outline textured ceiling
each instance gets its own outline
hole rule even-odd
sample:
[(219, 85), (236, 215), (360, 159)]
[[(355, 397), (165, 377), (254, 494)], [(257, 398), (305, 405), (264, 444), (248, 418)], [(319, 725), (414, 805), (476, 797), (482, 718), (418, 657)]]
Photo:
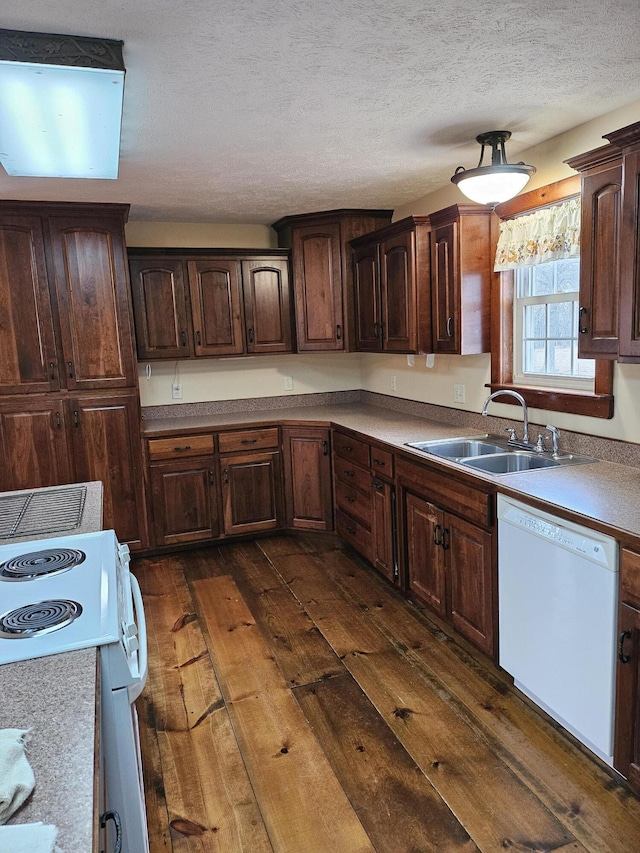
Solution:
[(506, 151), (513, 161), (518, 152), (640, 97), (640, 3), (636, 0), (501, 0), (322, 0), (238, 0), (223, 3), (218, 0), (24, 0), (3, 13), (1, 27), (123, 39), (127, 67), (120, 172), (118, 181), (80, 181), (9, 178), (0, 167), (0, 195), (6, 198), (119, 201), (131, 203), (131, 218), (231, 222), (271, 222), (285, 214), (342, 207), (397, 207), (446, 184), (456, 165), (475, 166), (480, 151), (473, 139), (478, 132), (504, 127), (514, 132)]

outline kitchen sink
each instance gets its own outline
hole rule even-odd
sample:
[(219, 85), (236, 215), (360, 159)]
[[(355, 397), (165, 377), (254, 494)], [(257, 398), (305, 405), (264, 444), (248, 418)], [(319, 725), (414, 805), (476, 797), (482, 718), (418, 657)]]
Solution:
[(463, 436), (450, 439), (415, 442), (406, 444), (411, 448), (459, 463), (471, 468), (491, 474), (499, 475), (597, 461), (590, 457), (565, 454), (553, 456), (548, 452), (540, 453), (511, 446), (506, 439), (488, 434), (483, 436)]

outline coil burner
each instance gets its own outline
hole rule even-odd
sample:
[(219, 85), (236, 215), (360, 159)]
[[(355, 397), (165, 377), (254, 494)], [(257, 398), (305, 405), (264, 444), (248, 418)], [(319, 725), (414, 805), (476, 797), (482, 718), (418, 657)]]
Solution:
[(11, 581), (26, 581), (66, 571), (82, 563), (85, 559), (85, 553), (77, 549), (65, 548), (58, 548), (31, 552), (13, 557), (0, 564), (0, 580)]
[(37, 636), (58, 630), (70, 624), (82, 613), (82, 606), (74, 601), (63, 599), (57, 600), (47, 600), (25, 605), (0, 615), (0, 636), (9, 639), (19, 639)]

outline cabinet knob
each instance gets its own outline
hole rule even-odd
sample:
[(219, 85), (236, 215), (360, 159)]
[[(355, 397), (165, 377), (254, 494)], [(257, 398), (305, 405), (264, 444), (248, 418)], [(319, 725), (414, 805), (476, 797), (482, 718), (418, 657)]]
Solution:
[(585, 334), (588, 332), (588, 328), (582, 321), (583, 316), (588, 315), (588, 310), (585, 306), (579, 308), (579, 334)]
[(448, 317), (446, 321), (446, 333), (449, 338), (453, 338), (453, 317)]

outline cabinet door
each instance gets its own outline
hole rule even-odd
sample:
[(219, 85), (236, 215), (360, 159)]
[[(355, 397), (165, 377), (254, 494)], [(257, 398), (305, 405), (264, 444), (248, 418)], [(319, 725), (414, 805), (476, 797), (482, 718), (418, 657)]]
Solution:
[(341, 267), (341, 240), (339, 223), (293, 228), (292, 249), (296, 316), (297, 351), (339, 351), (345, 349), (344, 338), (343, 287)]
[(141, 472), (141, 451), (138, 400), (136, 394), (117, 396), (103, 396), (70, 398), (67, 402), (75, 470), (78, 481), (103, 481), (103, 522), (105, 529), (115, 529), (118, 539), (136, 548), (145, 544), (145, 519)]
[(440, 544), (444, 525), (444, 513), (428, 502), (410, 493), (406, 493), (406, 554), (409, 588), (424, 602), (444, 617), (446, 612), (444, 551)]
[(373, 243), (354, 250), (354, 283), (356, 348), (360, 351), (378, 351), (382, 349), (380, 291), (378, 268), (378, 249), (377, 244)]
[(151, 479), (154, 534), (154, 544), (158, 546), (212, 539), (219, 535), (219, 531), (214, 470), (214, 458), (198, 459), (164, 464), (152, 467), (150, 473)]
[(208, 260), (188, 261), (188, 273), (193, 319), (196, 356), (213, 356), (242, 354), (244, 350), (240, 270), (240, 264), (237, 259), (213, 258)]
[(379, 255), (382, 316), (382, 350), (393, 352), (416, 351), (415, 247), (414, 235), (412, 231), (386, 240), (380, 244)]
[(74, 482), (67, 442), (66, 420), (62, 400), (53, 396), (33, 395), (27, 398), (15, 398), (0, 404), (0, 491), (38, 488)]
[(333, 529), (332, 516), (331, 469), (329, 450), (329, 429), (301, 428), (283, 428), (283, 445), (284, 459), (286, 524), (288, 528), (325, 531)]
[(141, 360), (165, 358), (170, 359), (186, 358), (193, 355), (192, 331), (188, 317), (184, 262), (179, 258), (131, 258), (129, 262), (131, 281), (138, 356)]
[(288, 262), (284, 260), (257, 259), (242, 261), (242, 277), (247, 343), (247, 353), (268, 353), (291, 352), (293, 348), (292, 343), (291, 311)]
[(137, 382), (127, 268), (124, 247), (123, 225), (121, 220), (78, 215), (73, 218), (52, 217), (49, 223), (62, 342), (66, 386), (71, 389), (91, 389), (135, 387)]
[(432, 313), (434, 351), (442, 353), (456, 353), (458, 349), (459, 330), (456, 309), (459, 284), (456, 279), (457, 261), (457, 222), (438, 227), (432, 234), (431, 249), (432, 254), (431, 261)]
[(622, 163), (618, 162), (591, 174), (582, 175), (582, 214), (580, 260), (580, 315), (578, 344), (579, 358), (616, 358), (618, 351), (618, 320), (620, 231), (622, 219)]
[(223, 505), (224, 533), (228, 535), (264, 531), (282, 527), (282, 491), (280, 457), (278, 452), (240, 454), (224, 457), (220, 459)]
[(616, 688), (614, 767), (628, 779), (631, 788), (640, 796), (640, 610), (621, 601), (618, 611), (618, 654)]
[(467, 522), (447, 514), (444, 544), (447, 554), (447, 564), (450, 581), (450, 606), (451, 620), (454, 627), (481, 649), (489, 654), (494, 654), (494, 591), (495, 587), (492, 558), (492, 538), (490, 534)]
[(373, 564), (390, 582), (395, 582), (397, 574), (396, 565), (395, 532), (395, 493), (393, 487), (384, 481), (372, 478), (372, 496), (373, 518), (372, 528), (373, 546)]
[(620, 321), (619, 360), (636, 362), (640, 361), (640, 237), (638, 219), (640, 208), (640, 150), (624, 155), (623, 182), (623, 215), (620, 266), (620, 305), (625, 307), (620, 313)]
[(0, 394), (10, 394), (51, 391), (59, 388), (58, 367), (48, 283), (41, 220), (37, 217), (19, 217), (1, 216), (0, 221)]

